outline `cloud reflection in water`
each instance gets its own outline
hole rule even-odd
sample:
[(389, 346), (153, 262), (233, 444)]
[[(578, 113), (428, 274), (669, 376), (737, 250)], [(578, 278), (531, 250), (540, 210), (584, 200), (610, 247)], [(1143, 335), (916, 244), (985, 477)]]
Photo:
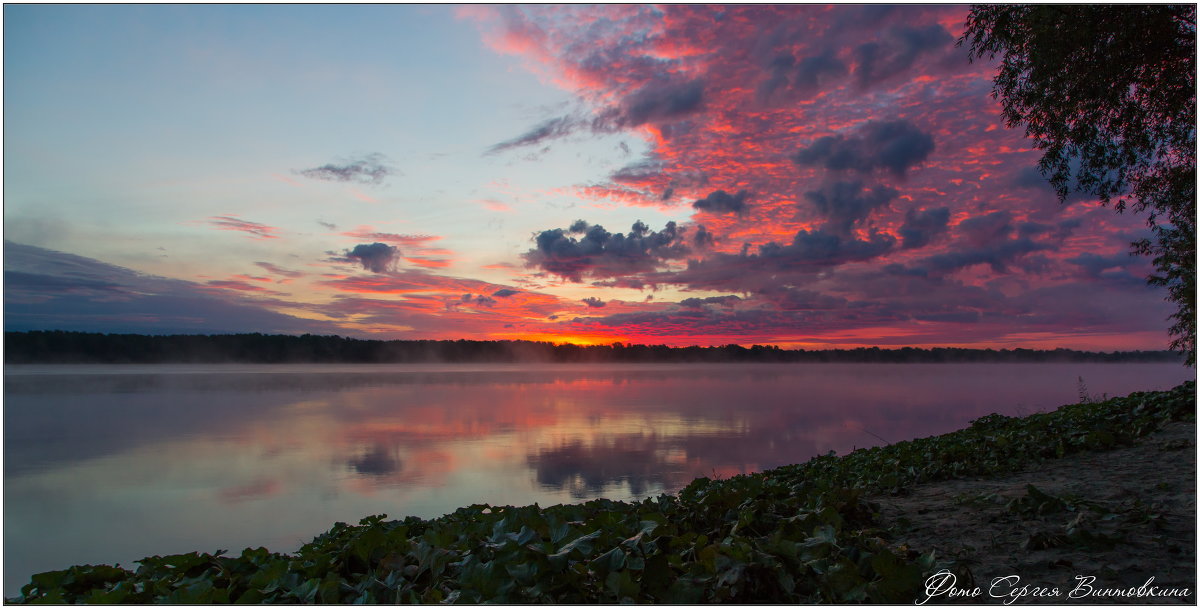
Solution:
[(85, 563), (130, 562), (147, 555), (263, 545), (282, 551), (293, 549), (339, 520), (352, 523), (369, 514), (434, 517), (471, 503), (548, 505), (602, 496), (623, 500), (674, 491), (698, 476), (727, 476), (803, 461), (817, 454), (896, 441), (953, 430), (984, 414), (1030, 412), (1076, 400), (1076, 378), (1086, 378), (1091, 392), (1117, 394), (1152, 388), (1168, 388), (1190, 377), (1188, 368), (1161, 365), (828, 365), (668, 366), (140, 366), (6, 367), (4, 412), (5, 594), (13, 594), (31, 573)]

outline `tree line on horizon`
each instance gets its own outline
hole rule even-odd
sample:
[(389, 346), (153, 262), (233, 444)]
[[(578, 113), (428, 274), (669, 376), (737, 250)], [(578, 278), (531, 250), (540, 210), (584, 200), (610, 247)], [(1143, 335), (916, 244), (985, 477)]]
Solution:
[(5, 364), (108, 363), (499, 363), (511, 362), (556, 363), (771, 363), (836, 362), (861, 363), (1024, 362), (1182, 362), (1183, 355), (1169, 351), (1088, 352), (1060, 348), (1052, 350), (1016, 349), (921, 348), (907, 347), (893, 349), (869, 348), (812, 350), (790, 350), (768, 345), (739, 345), (678, 347), (618, 343), (588, 346), (516, 340), (384, 340), (312, 335), (267, 335), (263, 334), (171, 335), (110, 334), (67, 331), (5, 332), (4, 357)]

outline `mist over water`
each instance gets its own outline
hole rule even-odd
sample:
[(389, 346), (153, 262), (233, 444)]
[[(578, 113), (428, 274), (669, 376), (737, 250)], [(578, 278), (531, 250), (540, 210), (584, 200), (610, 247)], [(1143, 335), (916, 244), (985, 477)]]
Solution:
[(355, 522), (368, 514), (433, 517), (473, 503), (546, 505), (605, 497), (623, 500), (676, 491), (698, 476), (729, 476), (804, 461), (815, 455), (954, 431), (987, 414), (1027, 415), (1079, 400), (1081, 376), (1090, 396), (1169, 388), (1195, 377), (1194, 370), (1174, 364), (1035, 364), (517, 365), (298, 365), (8, 366), (5, 370), (4, 447), (4, 594), (12, 597), (33, 573), (85, 563), (131, 563), (148, 555), (263, 546), (289, 552), (338, 521)]

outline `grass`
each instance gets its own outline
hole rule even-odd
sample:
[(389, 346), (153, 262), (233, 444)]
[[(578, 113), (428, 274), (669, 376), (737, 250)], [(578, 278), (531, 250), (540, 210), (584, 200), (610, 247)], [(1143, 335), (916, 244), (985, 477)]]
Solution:
[[(813, 459), (806, 463), (720, 480), (698, 478), (678, 493), (629, 503), (600, 499), (577, 505), (508, 507), (473, 505), (436, 519), (387, 520), (385, 515), (370, 516), (354, 526), (339, 522), (291, 555), (249, 548), (237, 555), (196, 553), (144, 558), (135, 571), (109, 566), (82, 566), (34, 575), (14, 603), (440, 603), (710, 603), (909, 603), (920, 594), (925, 577), (953, 561), (897, 545), (879, 524), (878, 507), (863, 498), (870, 493), (899, 493), (921, 482), (1009, 473), (1072, 453), (1126, 446), (1170, 421), (1195, 420), (1195, 384), (1190, 382), (1170, 390), (1064, 406), (1055, 411), (1022, 417), (986, 416), (953, 433)], [(1114, 512), (1125, 518), (1154, 518), (1154, 511), (1139, 505), (1106, 512), (1032, 489), (1009, 507), (1013, 512), (1075, 512), (1080, 515), (1062, 535), (1031, 540), (1032, 545), (1062, 543), (1063, 534), (1106, 544), (1111, 538), (1095, 522)]]

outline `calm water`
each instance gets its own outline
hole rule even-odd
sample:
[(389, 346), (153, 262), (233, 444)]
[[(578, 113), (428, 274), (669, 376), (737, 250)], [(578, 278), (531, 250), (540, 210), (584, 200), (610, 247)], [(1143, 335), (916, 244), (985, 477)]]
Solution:
[(6, 366), (4, 413), (4, 595), (14, 596), (32, 573), (85, 563), (118, 563), (130, 568), (142, 556), (258, 546), (289, 552), (338, 521), (354, 522), (369, 514), (436, 516), (471, 503), (514, 504), (576, 502), (600, 496), (624, 500), (675, 491), (697, 476), (728, 476), (806, 460), (811, 456), (952, 431), (987, 413), (1028, 414), (1078, 400), (1078, 376), (1094, 396), (1167, 388), (1194, 377), (1192, 369), (1166, 364), (992, 364), (932, 365), (811, 364), (805, 365), (397, 366)]

